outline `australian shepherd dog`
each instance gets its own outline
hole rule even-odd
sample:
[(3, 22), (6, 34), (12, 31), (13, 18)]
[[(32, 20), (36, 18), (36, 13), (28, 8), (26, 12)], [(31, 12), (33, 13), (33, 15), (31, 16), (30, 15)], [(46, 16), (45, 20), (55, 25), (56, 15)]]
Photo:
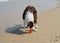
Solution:
[[(27, 6), (24, 11), (22, 17), (24, 21), (24, 28), (27, 27), (28, 29), (27, 30), (29, 30), (30, 27), (32, 30), (37, 31), (37, 11), (34, 6)], [(26, 29), (25, 30), (26, 30)]]

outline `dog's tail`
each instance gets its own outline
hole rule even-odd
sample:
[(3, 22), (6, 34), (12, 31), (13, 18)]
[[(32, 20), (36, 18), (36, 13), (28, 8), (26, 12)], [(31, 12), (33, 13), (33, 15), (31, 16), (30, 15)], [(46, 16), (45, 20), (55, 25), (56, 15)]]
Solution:
[(27, 26), (27, 27), (31, 28), (35, 25), (32, 24), (34, 23), (30, 21)]

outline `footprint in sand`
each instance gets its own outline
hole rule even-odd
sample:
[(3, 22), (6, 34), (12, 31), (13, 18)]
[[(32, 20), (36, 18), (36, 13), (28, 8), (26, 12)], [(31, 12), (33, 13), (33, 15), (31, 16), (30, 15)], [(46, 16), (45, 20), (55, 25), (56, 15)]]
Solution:
[(51, 42), (56, 42), (60, 40), (60, 35), (58, 33), (58, 36), (56, 32), (55, 35), (54, 33), (52, 38), (54, 38), (49, 41)]

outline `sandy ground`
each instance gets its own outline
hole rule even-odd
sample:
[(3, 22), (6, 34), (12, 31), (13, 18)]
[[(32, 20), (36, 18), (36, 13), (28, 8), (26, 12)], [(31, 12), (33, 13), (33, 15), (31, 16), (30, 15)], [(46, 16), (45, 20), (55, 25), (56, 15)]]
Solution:
[[(38, 15), (38, 31), (36, 32), (31, 33), (33, 34), (29, 34), (20, 30), (15, 30), (11, 32), (7, 32), (9, 29), (9, 27), (7, 31), (6, 29), (6, 32), (1, 34), (0, 35), (0, 43), (60, 43), (60, 4), (59, 6), (53, 9), (51, 9), (47, 11), (42, 13), (43, 14)], [(11, 28), (13, 28), (12, 26)], [(17, 26), (17, 28), (18, 28), (18, 27)]]

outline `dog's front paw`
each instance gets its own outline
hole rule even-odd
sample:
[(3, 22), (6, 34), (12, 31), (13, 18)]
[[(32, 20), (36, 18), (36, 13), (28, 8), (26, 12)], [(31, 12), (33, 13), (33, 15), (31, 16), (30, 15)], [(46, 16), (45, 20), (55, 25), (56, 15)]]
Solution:
[(34, 28), (33, 26), (32, 30), (34, 31), (38, 31), (35, 26)]
[(35, 28), (38, 29), (38, 26), (36, 24)]
[(28, 28), (24, 29), (27, 31), (30, 29)]

